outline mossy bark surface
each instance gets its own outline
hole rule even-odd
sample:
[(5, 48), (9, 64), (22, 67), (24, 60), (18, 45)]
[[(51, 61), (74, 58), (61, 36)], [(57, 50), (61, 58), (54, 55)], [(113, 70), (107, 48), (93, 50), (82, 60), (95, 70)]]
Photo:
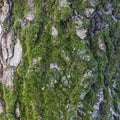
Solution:
[[(18, 52), (19, 53), (20, 49), (23, 53), (16, 57), (17, 61), (17, 63), (12, 62), (12, 68), (9, 64), (6, 69), (10, 68), (14, 71), (13, 74), (12, 87), (7, 86), (6, 83), (1, 80), (0, 89), (0, 120), (120, 120), (120, 1), (118, 0), (7, 0), (0, 0), (0, 12), (4, 11), (2, 7), (5, 3), (10, 6), (4, 22), (0, 24), (6, 33), (13, 32), (13, 45), (16, 45), (18, 40), (22, 47), (22, 51), (19, 47)], [(22, 58), (17, 58), (22, 54)], [(15, 54), (15, 46), (14, 48), (13, 53)], [(0, 57), (4, 56), (2, 52)], [(0, 16), (4, 15), (2, 12)]]

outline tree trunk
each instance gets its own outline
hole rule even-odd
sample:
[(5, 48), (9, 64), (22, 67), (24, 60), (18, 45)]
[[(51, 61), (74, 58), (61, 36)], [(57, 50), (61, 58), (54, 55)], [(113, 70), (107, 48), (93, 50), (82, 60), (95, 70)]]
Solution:
[(120, 45), (120, 0), (44, 0), (0, 0), (0, 120), (119, 120), (120, 118)]

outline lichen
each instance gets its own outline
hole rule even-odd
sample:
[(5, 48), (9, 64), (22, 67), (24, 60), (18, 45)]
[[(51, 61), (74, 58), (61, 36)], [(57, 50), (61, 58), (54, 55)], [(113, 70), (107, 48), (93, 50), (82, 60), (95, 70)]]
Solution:
[(119, 35), (120, 24), (119, 5), (119, 0), (114, 1), (82, 0), (56, 0), (52, 1), (30, 0), (14, 0), (8, 1), (6, 0), (0, 4), (1, 13), (0, 16), (0, 36), (1, 40), (0, 53), (1, 57), (0, 58), (0, 80), (2, 84), (0, 86), (0, 103), (1, 113), (0, 117), (4, 120), (12, 120), (16, 119), (33, 120), (75, 120), (79, 119), (84, 120), (101, 119), (105, 120), (112, 119), (120, 119), (120, 90), (119, 79), (120, 75), (119, 64), (120, 60)]

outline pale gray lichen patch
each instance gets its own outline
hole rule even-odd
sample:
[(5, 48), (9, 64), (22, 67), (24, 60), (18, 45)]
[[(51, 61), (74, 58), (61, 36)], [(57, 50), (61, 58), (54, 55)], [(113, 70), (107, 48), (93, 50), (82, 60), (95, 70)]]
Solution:
[(52, 31), (51, 32), (52, 36), (57, 37), (58, 33), (57, 28), (56, 30), (55, 26), (52, 26)]
[(64, 85), (65, 86), (69, 88), (71, 88), (71, 83), (70, 78), (71, 80), (71, 74), (67, 74), (67, 75), (62, 76), (61, 81)]
[(86, 16), (89, 17), (93, 14), (94, 10), (93, 8), (86, 8), (85, 13)]
[(105, 40), (99, 39), (98, 43), (99, 47), (99, 48), (105, 52), (106, 52), (106, 47), (104, 41)]
[(90, 61), (91, 60), (91, 56), (87, 53), (86, 49), (82, 49), (78, 51), (78, 56), (79, 54), (80, 58), (86, 61)]
[(114, 117), (119, 117), (119, 113), (115, 112), (115, 109), (114, 111), (112, 105), (110, 105), (110, 119), (113, 119), (114, 120)]
[(87, 35), (87, 30), (83, 27), (83, 23), (84, 21), (78, 17), (73, 17), (73, 18), (75, 25), (75, 31), (77, 36), (81, 39), (85, 39)]
[(31, 11), (27, 14), (26, 19), (28, 19), (29, 21), (33, 21), (34, 19), (34, 15)]
[(118, 105), (117, 106), (118, 111), (120, 114), (120, 102), (117, 102)]
[(77, 30), (76, 31), (77, 36), (81, 38), (81, 39), (85, 39), (87, 35), (86, 36), (87, 31), (88, 30), (86, 30), (82, 28), (83, 29)]
[(71, 3), (67, 2), (67, 0), (59, 0), (59, 6), (62, 7), (63, 7), (67, 6)]
[(59, 71), (60, 69), (56, 63), (50, 63), (50, 69), (57, 70)]
[(86, 94), (85, 90), (84, 92), (83, 90), (80, 95), (80, 99), (83, 100)]
[(83, 78), (89, 78), (93, 76), (93, 71), (91, 70), (87, 70), (83, 76)]
[(97, 119), (99, 112), (100, 103), (103, 102), (104, 102), (104, 98), (103, 89), (101, 89), (103, 88), (99, 89), (99, 91), (97, 95), (98, 99), (98, 102), (94, 104), (96, 105), (93, 106), (94, 110), (94, 113), (93, 111), (92, 117), (93, 119)]
[(30, 21), (33, 21), (35, 17), (34, 15), (35, 13), (34, 6), (34, 2), (33, 4), (32, 0), (27, 0), (27, 3), (30, 9), (30, 10), (26, 16), (26, 19)]
[(17, 118), (20, 118), (21, 117), (20, 113), (19, 104), (17, 101), (15, 112)]
[(39, 58), (33, 58), (32, 63), (33, 66), (37, 64), (41, 61), (41, 57), (37, 57)]
[(65, 86), (69, 86), (69, 83), (67, 78), (65, 77), (67, 76), (63, 76), (61, 79), (61, 80)]

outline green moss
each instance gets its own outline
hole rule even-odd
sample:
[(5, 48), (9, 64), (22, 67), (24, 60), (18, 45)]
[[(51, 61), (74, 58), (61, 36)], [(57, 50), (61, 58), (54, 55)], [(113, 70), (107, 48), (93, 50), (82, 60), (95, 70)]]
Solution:
[(9, 120), (15, 120), (15, 113), (14, 115), (15, 108), (15, 104), (17, 97), (16, 93), (12, 91), (11, 92), (8, 88), (4, 87), (3, 88), (3, 94), (4, 92), (3, 97), (4, 98), (6, 105), (6, 115), (8, 119)]
[[(7, 118), (5, 114), (1, 114), (3, 115), (0, 115), (0, 119), (2, 120), (10, 120), (8, 119)], [(14, 120), (14, 119), (13, 118), (13, 120)]]
[[(92, 118), (89, 112), (93, 112), (93, 106), (96, 102), (97, 89), (102, 88), (105, 90), (104, 94), (105, 98), (108, 102), (111, 101), (108, 91), (105, 84), (109, 80), (106, 80), (105, 71), (110, 79), (111, 80), (113, 76), (116, 78), (115, 75), (119, 57), (115, 57), (115, 44), (119, 38), (119, 21), (116, 25), (114, 22), (109, 22), (114, 30), (114, 37), (110, 39), (110, 32), (108, 28), (105, 28), (95, 35), (95, 38), (91, 39), (88, 33), (88, 37), (84, 41), (79, 39), (79, 38), (75, 33), (74, 27), (75, 27), (74, 21), (71, 19), (73, 15), (74, 11), (76, 11), (84, 16), (84, 10), (92, 5), (88, 2), (83, 2), (83, 0), (75, 1), (68, 0), (72, 2), (71, 6), (67, 6), (59, 8), (59, 1), (45, 1), (37, 0), (33, 0), (34, 4), (34, 9), (36, 10), (35, 17), (34, 21), (29, 24), (28, 26), (24, 26), (21, 28), (19, 20), (24, 18), (29, 9), (26, 5), (26, 1), (13, 0), (14, 3), (13, 8), (13, 19), (14, 21), (12, 29), (14, 30), (16, 36), (20, 37), (22, 43), (23, 53), (23, 58), (17, 70), (14, 82), (16, 87), (15, 88), (16, 91), (12, 92), (5, 88), (4, 89), (4, 98), (6, 102), (6, 109), (7, 115), (9, 119), (13, 120), (15, 119), (14, 112), (14, 105), (17, 98), (20, 103), (20, 109), (21, 117), (26, 120), (36, 120), (40, 119), (49, 120), (58, 120), (60, 119), (69, 120), (71, 116), (73, 116), (77, 109), (79, 102), (82, 101), (84, 107), (83, 108), (86, 114), (82, 115), (76, 115), (75, 119), (83, 119), (88, 120)], [(83, 84), (88, 84), (87, 88), (84, 88), (81, 84), (84, 74), (86, 70), (93, 70), (93, 77), (84, 79)], [(106, 47), (106, 53), (98, 49), (98, 39), (99, 37), (104, 40)], [(103, 111), (104, 109), (106, 114), (104, 117), (105, 120), (109, 119), (108, 118), (109, 105), (106, 102), (103, 106)], [(51, 28), (54, 24), (58, 31), (58, 35), (56, 38), (51, 35)], [(56, 63), (61, 70), (56, 70), (50, 69), (50, 63)], [(83, 88), (86, 92), (86, 95), (83, 101), (79, 99)], [(90, 20), (86, 19), (83, 24), (84, 28), (88, 28), (90, 24)], [(100, 1), (97, 9), (101, 9), (106, 3), (105, 1)], [(33, 65), (33, 59), (38, 59), (40, 56), (41, 60), (37, 64)], [(54, 87), (51, 87), (51, 83), (52, 79), (58, 81), (54, 85)], [(62, 81), (64, 76), (69, 85), (65, 85)], [(104, 19), (108, 21), (111, 18), (104, 15)], [(91, 87), (94, 83), (96, 87), (95, 90)], [(6, 28), (9, 29), (9, 24), (6, 24)], [(89, 61), (86, 56), (91, 56)], [(115, 7), (116, 6), (118, 1), (114, 2)], [(82, 55), (78, 53), (84, 51)], [(68, 74), (71, 78), (67, 78)], [(117, 7), (117, 12), (119, 11)], [(118, 90), (119, 92), (119, 85)]]
[[(26, 13), (23, 11), (27, 11), (28, 6), (27, 8), (25, 3), (27, 2), (24, 0), (20, 0), (22, 1), (16, 0), (12, 0), (14, 4), (13, 5), (13, 9), (12, 13), (13, 11), (13, 16), (16, 21), (19, 17), (19, 19), (24, 17), (24, 13)], [(16, 15), (16, 13), (17, 13), (17, 14)]]
[(60, 11), (60, 18), (61, 20), (65, 20), (70, 17), (72, 16), (72, 9), (71, 8), (66, 6), (67, 7), (62, 7)]
[(90, 3), (89, 2), (85, 2), (82, 0), (78, 0), (80, 1), (76, 1), (75, 0), (74, 5), (79, 12), (84, 13), (85, 9), (89, 7), (90, 5)]

